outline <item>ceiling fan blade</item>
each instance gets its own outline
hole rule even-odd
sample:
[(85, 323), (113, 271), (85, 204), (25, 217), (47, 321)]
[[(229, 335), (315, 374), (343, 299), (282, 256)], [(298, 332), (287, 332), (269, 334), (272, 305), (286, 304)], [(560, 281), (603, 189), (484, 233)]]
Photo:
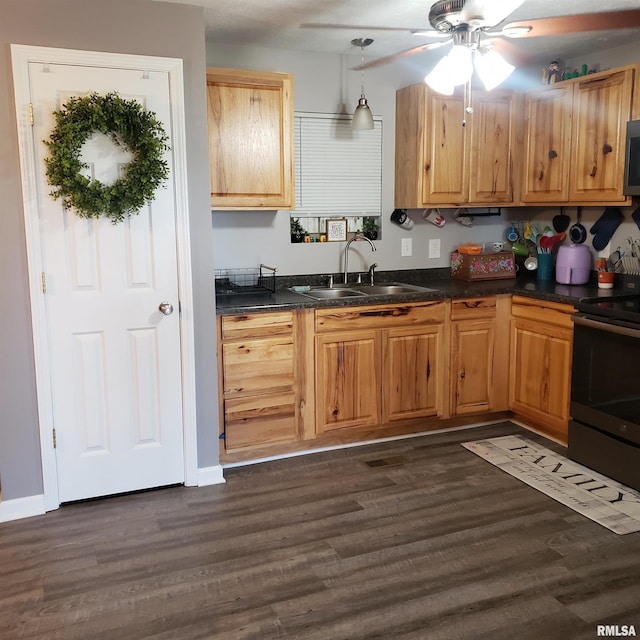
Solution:
[(467, 24), (474, 27), (492, 27), (500, 23), (523, 4), (524, 0), (466, 0), (461, 12), (462, 21)]
[(494, 49), (501, 54), (506, 61), (517, 67), (522, 67), (529, 63), (534, 58), (531, 54), (524, 51), (508, 39), (500, 37), (494, 38), (486, 38), (485, 41), (489, 41), (490, 47)]
[(387, 27), (364, 25), (331, 24), (325, 23), (301, 23), (298, 28), (319, 29), (337, 29), (359, 31), (394, 31), (410, 33), (418, 32), (423, 33), (431, 32), (435, 35), (440, 35), (437, 31), (428, 27), (424, 29), (397, 27)]
[[(501, 34), (512, 38), (546, 36), (575, 33), (632, 28), (640, 28), (640, 9), (553, 17), (512, 22), (504, 26)], [(530, 27), (531, 29), (527, 32), (523, 30), (511, 33), (511, 29), (518, 29), (518, 27)]]
[(453, 39), (447, 39), (449, 40), (439, 42), (429, 43), (393, 54), (372, 60), (351, 68), (353, 70), (359, 70), (366, 69), (387, 64), (396, 60), (425, 51), (438, 48), (450, 44)]

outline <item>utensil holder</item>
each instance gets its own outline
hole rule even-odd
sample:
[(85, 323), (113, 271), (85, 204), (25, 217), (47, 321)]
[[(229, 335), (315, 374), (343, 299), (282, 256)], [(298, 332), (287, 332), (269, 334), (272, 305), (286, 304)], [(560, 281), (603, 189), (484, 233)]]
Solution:
[(554, 279), (554, 262), (552, 253), (538, 253), (538, 262), (536, 274), (536, 279), (540, 281), (549, 281)]

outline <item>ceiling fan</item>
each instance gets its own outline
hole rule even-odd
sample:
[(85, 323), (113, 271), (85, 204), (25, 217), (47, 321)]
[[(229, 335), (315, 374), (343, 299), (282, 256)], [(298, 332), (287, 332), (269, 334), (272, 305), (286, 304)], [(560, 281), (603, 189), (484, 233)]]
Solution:
[(518, 51), (507, 39), (545, 36), (640, 27), (640, 9), (636, 9), (523, 20), (500, 26), (526, 0), (439, 0), (432, 3), (429, 13), (430, 29), (403, 29), (395, 27), (383, 27), (314, 23), (301, 24), (302, 28), (323, 28), (398, 31), (408, 31), (414, 34), (434, 38), (438, 40), (366, 62), (354, 68), (358, 70), (386, 64), (401, 58), (448, 45), (460, 45), (472, 50), (489, 45), (517, 57)]

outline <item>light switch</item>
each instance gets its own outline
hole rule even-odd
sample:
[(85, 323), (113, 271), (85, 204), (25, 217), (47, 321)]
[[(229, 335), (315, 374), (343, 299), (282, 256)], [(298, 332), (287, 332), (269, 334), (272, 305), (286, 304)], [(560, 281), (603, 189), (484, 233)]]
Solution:
[(412, 256), (412, 238), (402, 238), (401, 243), (401, 257), (408, 257)]

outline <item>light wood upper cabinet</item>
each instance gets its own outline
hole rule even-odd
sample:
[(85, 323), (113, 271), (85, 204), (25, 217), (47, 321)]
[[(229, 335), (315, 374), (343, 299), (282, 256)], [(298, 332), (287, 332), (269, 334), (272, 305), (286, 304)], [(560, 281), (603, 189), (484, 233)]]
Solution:
[(516, 137), (518, 115), (517, 96), (513, 92), (497, 91), (489, 93), (473, 93), (473, 114), (465, 114), (463, 95), (444, 96), (431, 91), (425, 84), (419, 84), (400, 89), (396, 95), (396, 149), (395, 206), (399, 208), (419, 208), (431, 205), (478, 205), (513, 204), (515, 199), (514, 186), (514, 171), (512, 155)]
[(637, 72), (637, 66), (630, 66), (566, 81), (528, 93), (525, 102), (526, 137), (522, 195), (522, 201), (528, 204), (543, 203), (552, 204), (629, 204), (631, 200), (622, 194), (624, 165), (626, 122), (633, 117), (634, 83)]
[(571, 366), (573, 341), (572, 306), (514, 296), (512, 308), (510, 388), (510, 408), (517, 413), (530, 418), (544, 431), (562, 441), (567, 442), (567, 428), (569, 416)]
[(473, 113), (469, 118), (470, 122), (471, 142), (469, 153), (469, 203), (486, 204), (508, 204), (514, 202), (516, 194), (513, 154), (515, 147), (516, 130), (519, 110), (516, 93), (504, 91), (493, 91), (487, 93), (475, 92), (472, 99)]
[(207, 73), (208, 122), (211, 178), (211, 209), (234, 209), (245, 210), (268, 209), (290, 209), (295, 207), (293, 156), (293, 78), (291, 74), (215, 68), (208, 68)]
[(571, 155), (571, 107), (573, 91), (571, 86), (561, 83), (556, 85), (533, 91), (528, 93), (525, 102), (525, 120), (528, 134), (525, 141), (525, 154), (523, 167), (522, 202), (556, 202), (567, 201), (569, 192), (569, 171)]
[(628, 200), (622, 192), (625, 158), (626, 123), (630, 119), (634, 74), (632, 68), (608, 73), (601, 77), (587, 77), (574, 83), (573, 100), (573, 158), (571, 168), (569, 200), (573, 202), (589, 201), (624, 202)]

